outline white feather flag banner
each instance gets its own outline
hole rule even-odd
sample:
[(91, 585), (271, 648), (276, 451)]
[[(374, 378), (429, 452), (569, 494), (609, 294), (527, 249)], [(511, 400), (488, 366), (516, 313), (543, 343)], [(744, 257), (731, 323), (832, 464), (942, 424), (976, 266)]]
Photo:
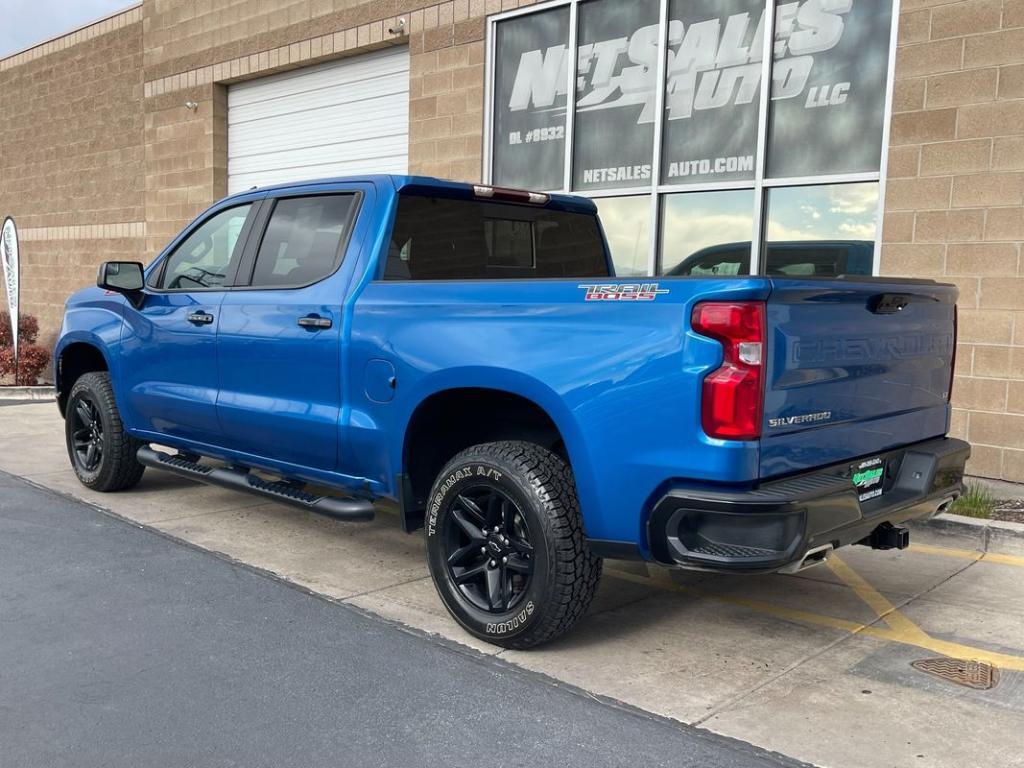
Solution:
[(4, 279), (8, 304), (13, 344), (14, 358), (18, 360), (19, 290), (19, 253), (17, 232), (13, 218), (7, 216), (0, 231), (0, 260), (3, 264)]

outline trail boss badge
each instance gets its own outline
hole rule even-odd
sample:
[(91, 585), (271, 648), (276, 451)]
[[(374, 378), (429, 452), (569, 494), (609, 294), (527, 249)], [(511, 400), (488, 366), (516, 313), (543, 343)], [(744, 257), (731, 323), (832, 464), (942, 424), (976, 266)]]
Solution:
[(661, 294), (669, 294), (669, 289), (660, 289), (658, 283), (637, 283), (633, 284), (582, 284), (577, 287), (586, 291), (585, 301), (653, 301)]

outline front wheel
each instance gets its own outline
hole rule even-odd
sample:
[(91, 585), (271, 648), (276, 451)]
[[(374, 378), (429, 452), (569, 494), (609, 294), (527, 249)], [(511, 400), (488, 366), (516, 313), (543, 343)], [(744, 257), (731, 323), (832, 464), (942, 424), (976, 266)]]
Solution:
[(440, 473), (431, 492), (426, 523), (429, 569), (438, 592), (452, 616), (472, 635), (503, 647), (521, 649), (544, 643), (566, 632), (586, 611), (596, 591), (603, 563), (587, 549), (571, 470), (557, 455), (533, 443), (505, 441), (474, 446), (456, 455)]
[(109, 375), (105, 372), (85, 373), (76, 381), (69, 394), (65, 415), (65, 425), (67, 449), (74, 470), (81, 483), (91, 489), (103, 492), (128, 489), (136, 485), (142, 477), (145, 467), (137, 461), (136, 454), (141, 442), (129, 436), (124, 429), (115, 401)]

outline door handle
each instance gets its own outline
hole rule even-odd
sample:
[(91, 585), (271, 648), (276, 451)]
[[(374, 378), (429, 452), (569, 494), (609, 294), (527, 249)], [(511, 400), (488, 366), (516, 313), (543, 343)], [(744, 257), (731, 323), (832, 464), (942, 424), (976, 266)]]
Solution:
[(213, 323), (214, 319), (214, 315), (201, 311), (191, 313), (187, 316), (188, 321), (196, 325), (203, 325)]
[(297, 322), (299, 326), (306, 328), (310, 330), (328, 329), (332, 327), (332, 320), (329, 318), (321, 317), (317, 315), (310, 315), (298, 318)]

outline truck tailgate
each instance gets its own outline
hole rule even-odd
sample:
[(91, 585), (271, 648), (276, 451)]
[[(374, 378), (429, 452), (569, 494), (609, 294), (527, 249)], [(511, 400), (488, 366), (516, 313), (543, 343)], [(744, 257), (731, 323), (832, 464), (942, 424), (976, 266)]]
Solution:
[(767, 306), (767, 362), (760, 466), (762, 479), (872, 454), (946, 433), (948, 421), (948, 398), (955, 343), (956, 287), (932, 282), (883, 278), (840, 279), (828, 280), (774, 280)]

